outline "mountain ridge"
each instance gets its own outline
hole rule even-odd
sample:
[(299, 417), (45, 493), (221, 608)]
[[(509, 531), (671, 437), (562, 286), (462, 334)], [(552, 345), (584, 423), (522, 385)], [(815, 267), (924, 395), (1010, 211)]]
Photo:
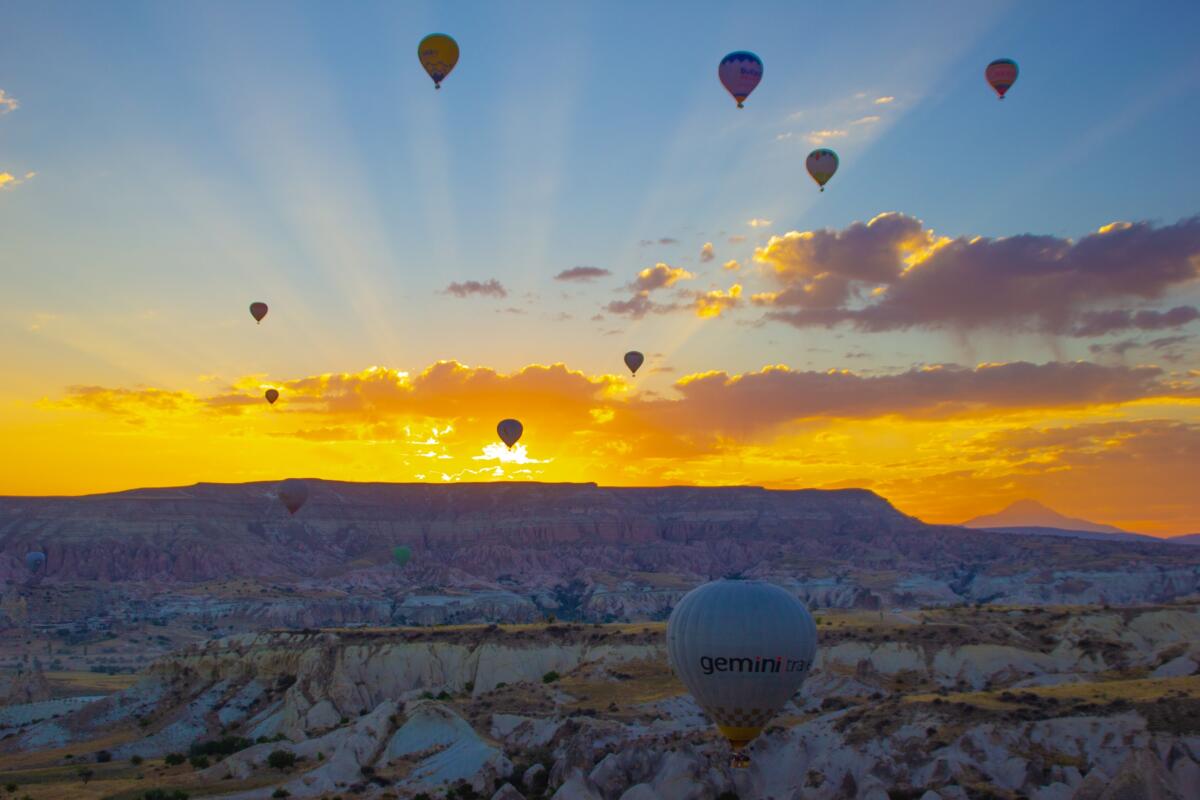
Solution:
[(960, 524), (964, 527), (975, 529), (1018, 528), (1031, 528), (1035, 527), (1096, 533), (1123, 534), (1132, 533), (1117, 527), (1088, 520), (1066, 516), (1037, 501), (1030, 499), (1022, 499), (1013, 502), (998, 512), (977, 516)]

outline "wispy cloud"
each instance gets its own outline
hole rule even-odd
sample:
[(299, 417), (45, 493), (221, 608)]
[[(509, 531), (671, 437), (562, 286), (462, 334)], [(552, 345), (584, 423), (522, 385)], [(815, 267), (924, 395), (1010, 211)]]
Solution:
[(0, 89), (0, 115), (6, 114), (17, 109), (19, 107), (19, 103), (16, 98), (6, 94), (5, 90)]
[(0, 190), (11, 189), (16, 187), (32, 179), (36, 176), (36, 172), (31, 171), (25, 173), (22, 177), (18, 177), (8, 172), (0, 172)]
[(577, 266), (562, 271), (554, 276), (554, 280), (561, 281), (588, 282), (599, 278), (606, 277), (612, 274), (610, 270), (592, 266)]
[(740, 269), (740, 263), (736, 260), (729, 260), (723, 264), (723, 268), (728, 271), (735, 271)]
[(707, 242), (702, 246), (699, 257), (701, 262), (711, 262), (715, 257), (713, 243)]
[(475, 295), (502, 298), (507, 297), (508, 292), (497, 279), (490, 279), (485, 282), (471, 280), (463, 282), (451, 282), (442, 293), (460, 298), (464, 298)]
[(877, 123), (882, 119), (879, 115), (867, 115), (850, 122), (851, 125), (869, 125)]
[(834, 138), (843, 138), (847, 136), (848, 132), (842, 129), (823, 129), (819, 130), (810, 131), (806, 136), (807, 141), (814, 145), (821, 145)]
[(752, 218), (747, 223), (750, 227), (755, 228), (766, 227), (772, 225), (772, 220), (761, 218)]
[(874, 102), (875, 105), (885, 105), (894, 102), (896, 98), (893, 96), (883, 96), (875, 98)]

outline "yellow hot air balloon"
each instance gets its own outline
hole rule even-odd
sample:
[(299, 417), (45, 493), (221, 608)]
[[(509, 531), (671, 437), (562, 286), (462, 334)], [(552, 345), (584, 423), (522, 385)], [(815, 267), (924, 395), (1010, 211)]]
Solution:
[(427, 36), (421, 40), (418, 49), (418, 54), (420, 62), (435, 84), (435, 89), (440, 89), (441, 82), (448, 76), (455, 66), (459, 58), (459, 48), (455, 40), (447, 34), (435, 33)]

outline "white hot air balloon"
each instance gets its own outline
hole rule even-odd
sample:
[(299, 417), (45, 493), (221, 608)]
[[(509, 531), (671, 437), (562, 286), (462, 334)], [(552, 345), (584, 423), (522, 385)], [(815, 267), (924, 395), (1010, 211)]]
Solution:
[(667, 625), (668, 652), (673, 668), (698, 703), (730, 743), (734, 752), (733, 767), (747, 767), (750, 761), (743, 751), (801, 686), (812, 665), (817, 649), (817, 629), (810, 613), (801, 601), (778, 586), (762, 581), (724, 579), (700, 586), (683, 597), (672, 613)]

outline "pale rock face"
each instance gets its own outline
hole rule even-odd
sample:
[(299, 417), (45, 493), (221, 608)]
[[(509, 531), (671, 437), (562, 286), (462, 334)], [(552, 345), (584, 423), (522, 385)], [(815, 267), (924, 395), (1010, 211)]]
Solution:
[(597, 792), (579, 768), (572, 768), (566, 776), (563, 782), (552, 796), (552, 800), (604, 800), (603, 796)]
[(525, 800), (525, 796), (510, 783), (505, 783), (492, 795), (491, 800)]
[(642, 783), (631, 787), (620, 796), (619, 800), (661, 800), (650, 785)]
[(510, 774), (513, 765), (499, 750), (485, 743), (468, 723), (443, 704), (430, 701), (417, 703), (409, 711), (408, 718), (387, 743), (383, 756), (385, 761), (431, 753), (419, 762), (404, 782), (412, 788), (433, 787), (465, 780), (478, 792), (488, 785), (497, 777)]

